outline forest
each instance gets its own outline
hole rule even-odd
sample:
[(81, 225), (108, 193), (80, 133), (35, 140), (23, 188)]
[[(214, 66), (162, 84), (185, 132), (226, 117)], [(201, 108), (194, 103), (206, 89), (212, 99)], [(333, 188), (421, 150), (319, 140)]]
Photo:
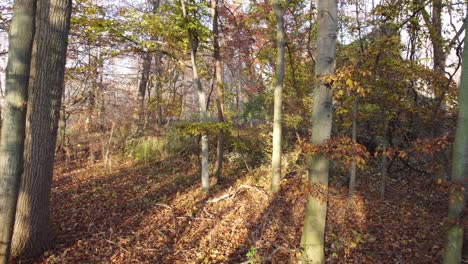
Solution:
[(305, 263), (468, 263), (468, 212), (466, 208), (468, 181), (468, 47), (468, 2), (453, 0), (122, 0), (0, 0), (0, 263)]

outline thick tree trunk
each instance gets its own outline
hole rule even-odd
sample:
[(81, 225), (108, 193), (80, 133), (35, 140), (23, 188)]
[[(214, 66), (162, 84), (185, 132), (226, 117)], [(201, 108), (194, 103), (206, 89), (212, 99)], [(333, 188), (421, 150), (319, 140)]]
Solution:
[(20, 256), (35, 256), (41, 253), (51, 245), (52, 237), (50, 218), (50, 201), (51, 183), (53, 171), (54, 157), (64, 80), (65, 65), (72, 4), (71, 0), (39, 0), (37, 10), (37, 24), (31, 66), (31, 79), (29, 87), (30, 96), (28, 107), (24, 160), (25, 169), (21, 183), (21, 190), (18, 201), (12, 247), (12, 255)]
[(6, 93), (4, 109), (4, 117), (0, 142), (0, 263), (4, 264), (8, 263), (15, 220), (15, 214), (21, 178), (23, 171), (23, 161), (25, 130), (25, 125), (28, 96), (28, 89), (32, 48), (35, 32), (35, 24), (36, 0), (16, 0), (14, 3), (13, 16), (9, 36), (9, 43), (8, 62), (6, 70)]
[[(312, 120), (312, 133), (311, 144), (316, 145), (324, 144), (330, 138), (332, 125), (332, 93), (331, 84), (326, 82), (321, 78), (334, 73), (334, 68), (337, 32), (337, 0), (318, 0), (318, 22), (317, 55), (315, 70), (317, 82), (314, 92), (314, 102)], [(302, 237), (301, 236), (302, 259), (304, 263), (325, 263), (324, 241), (327, 205), (329, 166), (329, 162), (327, 158), (321, 155), (317, 155), (308, 159), (309, 178), (309, 182), (316, 191), (311, 193), (307, 201)]]
[(280, 188), (281, 172), (281, 160), (282, 152), (281, 148), (282, 132), (282, 95), (284, 75), (285, 59), (285, 37), (283, 17), (283, 11), (278, 0), (272, 0), (273, 10), (276, 18), (277, 40), (277, 54), (275, 76), (274, 99), (274, 109), (273, 132), (273, 141), (272, 164), (272, 173), (271, 192), (278, 192)]
[[(193, 81), (198, 92), (198, 100), (200, 112), (200, 122), (204, 123), (207, 122), (207, 113), (206, 96), (201, 84), (199, 76), (196, 58), (196, 54), (198, 47), (198, 40), (194, 38), (193, 30), (187, 28), (187, 36), (188, 36), (192, 67), (193, 75)], [(208, 159), (208, 137), (205, 131), (201, 136), (201, 171), (202, 191), (206, 193), (209, 191)], [(180, 0), (181, 5), (184, 18), (188, 19), (187, 13), (184, 0)]]
[(463, 243), (464, 223), (463, 214), (466, 204), (466, 184), (468, 177), (468, 88), (468, 34), (465, 34), (461, 80), (459, 88), (459, 111), (458, 118), (455, 141), (453, 147), (452, 173), (451, 178), (453, 186), (450, 194), (449, 209), (448, 217), (450, 226), (448, 227), (443, 258), (443, 263), (448, 264), (461, 263)]
[[(223, 123), (224, 121), (224, 85), (222, 75), (222, 66), (221, 61), (219, 40), (218, 17), (218, 0), (211, 0), (211, 9), (213, 32), (213, 55), (215, 62), (215, 74), (216, 80), (215, 84), (217, 89), (217, 98), (216, 100), (218, 116), (218, 122)], [(221, 177), (223, 160), (224, 146), (224, 131), (221, 129), (218, 136), (216, 156), (215, 171), (215, 176), (218, 180)]]
[[(350, 173), (349, 192), (349, 199), (348, 204), (351, 208), (353, 201), (353, 197), (355, 189), (356, 175), (356, 162), (354, 158), (353, 159), (351, 163)], [(355, 145), (357, 141), (357, 121), (358, 103), (359, 99), (360, 98), (356, 97), (353, 104), (352, 117), (352, 141)]]

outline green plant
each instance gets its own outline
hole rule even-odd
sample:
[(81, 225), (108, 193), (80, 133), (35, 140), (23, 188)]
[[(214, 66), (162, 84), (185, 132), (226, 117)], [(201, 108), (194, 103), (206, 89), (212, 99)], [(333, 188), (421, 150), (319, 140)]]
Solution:
[(261, 257), (257, 254), (257, 250), (255, 246), (251, 246), (251, 247), (247, 253), (246, 252), (246, 256), (249, 262), (249, 264), (261, 263)]
[(138, 161), (148, 162), (149, 161), (154, 160), (162, 156), (174, 156), (189, 155), (198, 152), (198, 147), (195, 136), (184, 134), (175, 128), (170, 128), (164, 136), (152, 136), (148, 135), (126, 141), (124, 151), (124, 155), (128, 158)]
[(154, 159), (160, 156), (164, 151), (164, 147), (166, 143), (164, 138), (160, 138), (149, 136), (135, 139), (128, 142), (125, 148), (125, 155), (130, 158), (137, 161), (142, 161), (146, 162)]

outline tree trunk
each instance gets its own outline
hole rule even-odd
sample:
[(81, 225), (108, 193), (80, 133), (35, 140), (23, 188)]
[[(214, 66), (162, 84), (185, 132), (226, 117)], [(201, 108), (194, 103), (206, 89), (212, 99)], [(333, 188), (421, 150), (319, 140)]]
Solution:
[(28, 107), (27, 123), (26, 130), (24, 170), (18, 201), (12, 247), (12, 255), (29, 257), (38, 255), (51, 246), (52, 234), (50, 219), (50, 197), (54, 160), (54, 155), (64, 82), (65, 65), (72, 4), (71, 0), (40, 0), (37, 6), (37, 33), (34, 40), (33, 55), (31, 66), (31, 79), (29, 87), (30, 97)]
[[(355, 189), (356, 175), (356, 162), (354, 157), (351, 163), (350, 175), (349, 190), (349, 199), (348, 204), (351, 208), (353, 201), (353, 197)], [(358, 103), (359, 99), (360, 98), (356, 97), (353, 104), (352, 117), (352, 140), (353, 144), (356, 144), (357, 140), (357, 121)]]
[(0, 263), (4, 264), (8, 263), (15, 220), (15, 214), (22, 173), (23, 173), (23, 161), (26, 115), (28, 95), (28, 88), (30, 69), (30, 65), (32, 54), (32, 48), (35, 32), (35, 23), (36, 1), (32, 0), (16, 0), (14, 3), (13, 16), (9, 36), (9, 43), (8, 62), (6, 70), (6, 91), (5, 104), (3, 109), (4, 113), (4, 118), (2, 126), (2, 136), (0, 140)]
[[(323, 78), (334, 73), (334, 68), (337, 32), (337, 0), (319, 0), (317, 17), (318, 21), (317, 56), (315, 68), (315, 74), (317, 78), (317, 83), (314, 90), (314, 102), (312, 120), (312, 134), (311, 143), (314, 145), (320, 145), (325, 143), (330, 138), (332, 125), (332, 93), (331, 84), (324, 81)], [(324, 240), (327, 206), (329, 163), (327, 158), (320, 154), (313, 157), (308, 157), (309, 182), (317, 191), (310, 194), (307, 201), (301, 244), (302, 249), (301, 256), (304, 263), (325, 263)]]
[(63, 104), (62, 107), (60, 117), (60, 126), (59, 124), (60, 130), (60, 143), (59, 147), (67, 147), (66, 138), (67, 120), (66, 112), (66, 108)]
[(380, 198), (383, 199), (385, 195), (385, 182), (387, 175), (388, 164), (387, 166), (388, 160), (386, 155), (388, 143), (388, 125), (387, 116), (385, 112), (383, 116), (384, 120), (383, 129), (382, 150), (381, 174), (380, 191)]
[(140, 122), (144, 122), (145, 113), (144, 115), (145, 109), (145, 102), (146, 92), (150, 75), (152, 60), (152, 54), (148, 52), (144, 54), (142, 65), (142, 69), (137, 98), (138, 102), (140, 105), (139, 113), (138, 117)]
[[(148, 88), (150, 78), (153, 55), (151, 52), (147, 51), (143, 56), (142, 69), (139, 86), (137, 98), (139, 105), (140, 103), (139, 110), (138, 118), (141, 125), (146, 123), (145, 104), (146, 92)], [(153, 14), (156, 12), (160, 4), (160, 0), (150, 1), (152, 5), (152, 10)], [(157, 39), (157, 37), (153, 37), (152, 39)]]
[[(445, 77), (446, 61), (447, 56), (445, 42), (442, 33), (442, 9), (443, 7), (442, 0), (432, 0), (432, 17), (424, 8), (422, 11), (422, 16), (429, 31), (429, 35), (432, 46), (433, 54), (433, 69), (436, 74), (436, 80), (434, 84), (435, 105), (433, 111), (433, 118), (437, 118), (437, 114), (443, 108), (442, 103), (446, 95), (446, 89), (443, 87), (448, 85), (447, 80)], [(439, 152), (434, 155), (434, 162), (442, 165), (441, 167), (437, 172), (436, 178), (447, 178), (448, 170), (447, 153), (443, 152)], [(432, 132), (434, 138), (448, 133), (447, 128), (443, 121), (433, 127), (433, 131)], [(438, 87), (443, 92), (437, 94)], [(424, 4), (421, 0), (419, 4), (423, 5)]]
[(161, 126), (163, 125), (164, 121), (162, 109), (162, 98), (161, 83), (158, 81), (160, 80), (155, 80), (154, 87), (155, 85), (156, 101), (156, 105), (157, 117), (158, 125)]
[[(193, 81), (198, 92), (198, 100), (200, 112), (200, 122), (204, 123), (207, 122), (207, 113), (206, 96), (201, 84), (201, 82), (198, 73), (198, 69), (196, 59), (196, 54), (198, 47), (198, 41), (195, 37), (192, 29), (187, 29), (187, 33), (189, 44), (191, 59), (192, 68), (193, 74)], [(201, 171), (202, 191), (206, 193), (209, 191), (208, 159), (208, 137), (206, 131), (201, 136)], [(187, 13), (184, 0), (180, 0), (182, 10), (184, 18), (188, 21), (188, 17)]]
[[(213, 32), (213, 55), (215, 62), (215, 74), (216, 80), (215, 84), (217, 89), (217, 100), (216, 100), (218, 116), (218, 122), (223, 124), (224, 120), (224, 85), (222, 75), (222, 66), (221, 61), (219, 40), (218, 17), (218, 0), (211, 0), (211, 9)], [(224, 130), (220, 129), (218, 137), (217, 146), (216, 156), (215, 171), (215, 176), (218, 180), (221, 177), (223, 160), (224, 144)]]
[(280, 187), (281, 173), (281, 158), (282, 154), (281, 151), (282, 129), (282, 95), (284, 75), (285, 59), (285, 37), (283, 17), (283, 11), (281, 8), (278, 0), (272, 0), (272, 4), (276, 19), (277, 39), (277, 54), (275, 75), (274, 102), (273, 138), (272, 167), (272, 174), (271, 191), (275, 193), (279, 191)]
[[(468, 178), (468, 101), (468, 34), (465, 35), (463, 55), (461, 80), (459, 88), (459, 112), (455, 140), (453, 147), (452, 173), (451, 178), (453, 186), (450, 194), (449, 211), (448, 216), (450, 220), (445, 243), (443, 259), (443, 264), (461, 263), (463, 243), (464, 223), (463, 214), (466, 204), (466, 182)], [(465, 31), (467, 30), (465, 26)]]
[(430, 35), (433, 48), (434, 64), (434, 69), (438, 74), (445, 75), (446, 54), (444, 50), (444, 40), (442, 34), (442, 0), (433, 0), (432, 17), (432, 29)]

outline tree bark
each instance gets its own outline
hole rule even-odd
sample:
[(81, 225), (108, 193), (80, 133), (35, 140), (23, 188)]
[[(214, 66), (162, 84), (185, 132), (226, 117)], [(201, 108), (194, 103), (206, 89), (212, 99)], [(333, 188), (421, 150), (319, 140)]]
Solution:
[(384, 120), (383, 127), (382, 151), (381, 173), (380, 192), (380, 198), (383, 199), (385, 195), (385, 186), (386, 188), (385, 181), (387, 176), (388, 160), (386, 155), (388, 143), (388, 125), (387, 116), (384, 110), (384, 114), (383, 116)]
[(463, 243), (464, 223), (463, 214), (466, 204), (466, 184), (468, 177), (468, 100), (468, 34), (465, 34), (461, 80), (459, 88), (459, 110), (455, 141), (453, 145), (452, 176), (451, 174), (452, 188), (450, 195), (448, 218), (449, 218), (449, 227), (446, 236), (443, 259), (443, 264), (461, 263)]
[(273, 139), (272, 166), (272, 174), (271, 191), (275, 193), (279, 191), (280, 187), (281, 173), (281, 160), (282, 152), (281, 154), (282, 126), (282, 94), (284, 77), (285, 59), (285, 38), (283, 12), (278, 0), (272, 0), (273, 11), (276, 17), (277, 43), (277, 54), (275, 75), (274, 98)]
[(30, 96), (28, 106), (24, 160), (24, 169), (18, 201), (12, 247), (12, 256), (35, 256), (40, 254), (51, 246), (52, 236), (50, 217), (50, 196), (58, 123), (60, 116), (61, 102), (63, 90), (66, 55), (72, 5), (71, 0), (39, 0), (37, 8), (37, 23), (31, 65), (31, 77), (29, 87)]
[[(142, 69), (137, 98), (138, 103), (139, 102), (140, 106), (138, 118), (141, 124), (146, 123), (145, 104), (146, 92), (148, 88), (151, 73), (151, 69), (153, 57), (153, 55), (151, 52), (147, 51), (143, 56)], [(152, 6), (152, 10), (153, 14), (155, 14), (160, 5), (160, 0), (151, 1)], [(158, 38), (153, 36), (152, 39), (156, 39)], [(158, 59), (155, 60), (158, 62)]]
[(28, 89), (32, 48), (35, 32), (35, 24), (36, 0), (17, 0), (14, 2), (13, 17), (9, 34), (9, 43), (8, 62), (6, 70), (6, 95), (4, 109), (4, 118), (2, 126), (2, 136), (0, 140), (0, 263), (4, 264), (8, 263), (15, 220), (15, 215), (21, 177), (23, 171), (25, 127), (28, 96)]
[[(211, 0), (211, 13), (212, 17), (213, 37), (213, 55), (215, 62), (215, 75), (216, 81), (215, 83), (217, 91), (217, 98), (216, 100), (218, 116), (218, 122), (223, 124), (224, 120), (224, 85), (222, 75), (222, 66), (221, 61), (219, 39), (218, 16), (218, 0)], [(218, 180), (221, 177), (223, 161), (224, 145), (224, 130), (220, 129), (217, 142), (216, 160), (215, 167), (215, 176)]]
[[(351, 163), (350, 173), (349, 192), (349, 199), (348, 204), (351, 208), (353, 201), (353, 197), (355, 189), (356, 175), (356, 162), (354, 157)], [(353, 144), (357, 144), (357, 121), (358, 103), (359, 99), (360, 98), (356, 97), (353, 104), (352, 117), (352, 140)]]
[(137, 99), (140, 106), (138, 118), (141, 123), (143, 122), (145, 115), (145, 102), (146, 92), (148, 85), (150, 75), (152, 60), (152, 54), (148, 52), (146, 52), (143, 57), (142, 68), (142, 69), (139, 86)]
[[(198, 46), (198, 41), (195, 37), (192, 29), (187, 29), (187, 35), (189, 43), (190, 52), (193, 75), (193, 81), (198, 92), (198, 99), (200, 114), (200, 122), (205, 123), (207, 122), (207, 113), (206, 96), (201, 84), (198, 72), (196, 57)], [(208, 161), (208, 137), (205, 131), (201, 136), (201, 173), (202, 191), (208, 194), (209, 188)], [(183, 16), (186, 20), (188, 24), (188, 18), (187, 11), (185, 5), (185, 0), (180, 0)]]
[(444, 40), (442, 34), (442, 0), (433, 0), (432, 15), (432, 30), (430, 30), (431, 41), (433, 46), (434, 66), (435, 71), (445, 77), (445, 72), (446, 54), (444, 50)]
[[(314, 89), (314, 102), (312, 120), (312, 134), (311, 143), (314, 145), (320, 145), (325, 143), (331, 137), (332, 119), (332, 91), (330, 83), (326, 83), (323, 77), (334, 74), (334, 67), (337, 33), (337, 0), (318, 0), (318, 22), (317, 55), (315, 70), (315, 74), (317, 78), (317, 83)], [(317, 191), (310, 194), (307, 201), (301, 244), (302, 251), (301, 256), (304, 263), (325, 263), (324, 240), (327, 206), (329, 163), (327, 158), (320, 154), (313, 157), (308, 157), (309, 182)]]
[[(442, 103), (446, 95), (446, 91), (443, 87), (448, 85), (445, 71), (447, 54), (446, 50), (445, 41), (442, 34), (442, 9), (443, 7), (442, 0), (432, 0), (432, 16), (424, 9), (422, 9), (422, 16), (428, 29), (433, 52), (433, 69), (436, 74), (436, 81), (434, 82), (435, 90), (434, 88), (435, 103), (432, 116), (436, 118), (438, 113), (443, 108)], [(439, 152), (434, 155), (434, 162), (441, 164), (441, 168), (437, 172), (436, 178), (446, 178), (449, 170), (447, 160), (448, 153), (444, 152)], [(447, 128), (443, 121), (439, 124), (433, 127), (433, 138), (448, 133)], [(437, 87), (443, 91), (439, 94), (437, 94)], [(421, 1), (420, 4), (424, 4)]]

